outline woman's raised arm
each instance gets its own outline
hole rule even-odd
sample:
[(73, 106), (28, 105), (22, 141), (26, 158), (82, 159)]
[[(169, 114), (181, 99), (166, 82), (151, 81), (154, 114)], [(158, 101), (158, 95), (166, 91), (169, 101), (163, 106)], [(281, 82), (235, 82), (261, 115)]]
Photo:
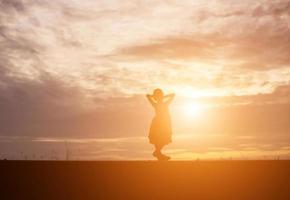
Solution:
[(146, 96), (151, 105), (154, 106), (156, 105), (156, 102), (154, 100), (153, 95), (151, 95), (147, 94)]
[(169, 94), (164, 96), (165, 102), (165, 103), (170, 104), (174, 98), (175, 96), (175, 94), (173, 93), (171, 94)]

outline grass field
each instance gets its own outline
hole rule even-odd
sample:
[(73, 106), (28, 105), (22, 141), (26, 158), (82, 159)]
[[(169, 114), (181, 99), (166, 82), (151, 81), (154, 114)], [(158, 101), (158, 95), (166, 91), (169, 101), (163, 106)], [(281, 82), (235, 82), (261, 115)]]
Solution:
[(7, 199), (34, 199), (69, 200), (80, 199), (84, 200), (91, 199), (125, 199), (144, 199), (148, 200), (155, 199), (194, 199), (201, 200), (205, 199), (224, 200), (290, 200), (290, 161), (279, 161), (174, 161), (166, 162), (144, 161), (0, 161), (0, 169), (1, 193), (0, 199), (6, 200)]

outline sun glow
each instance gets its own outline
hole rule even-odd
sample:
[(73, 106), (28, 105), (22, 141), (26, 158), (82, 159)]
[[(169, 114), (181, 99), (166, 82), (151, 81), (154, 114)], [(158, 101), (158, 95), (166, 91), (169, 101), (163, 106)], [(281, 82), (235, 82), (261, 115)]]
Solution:
[(205, 108), (206, 107), (202, 104), (194, 103), (190, 103), (192, 104), (187, 104), (183, 106), (183, 111), (186, 116), (191, 118), (195, 118), (201, 115), (203, 111)]

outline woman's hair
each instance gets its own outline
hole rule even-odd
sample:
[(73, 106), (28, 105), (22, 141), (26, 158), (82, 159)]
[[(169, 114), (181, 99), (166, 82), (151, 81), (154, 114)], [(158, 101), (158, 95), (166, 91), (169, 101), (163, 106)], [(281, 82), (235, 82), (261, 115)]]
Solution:
[(153, 96), (156, 101), (162, 100), (163, 99), (163, 95), (164, 95), (162, 90), (158, 88), (154, 90), (153, 95)]

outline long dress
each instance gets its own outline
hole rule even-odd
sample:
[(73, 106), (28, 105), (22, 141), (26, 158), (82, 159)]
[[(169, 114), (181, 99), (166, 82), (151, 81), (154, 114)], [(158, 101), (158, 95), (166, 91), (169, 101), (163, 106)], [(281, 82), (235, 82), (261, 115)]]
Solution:
[(171, 143), (172, 139), (172, 132), (171, 121), (169, 112), (168, 107), (168, 103), (160, 102), (153, 104), (153, 106), (155, 110), (155, 116), (152, 121), (149, 134), (149, 140), (151, 144), (153, 144), (163, 146), (168, 144)]

